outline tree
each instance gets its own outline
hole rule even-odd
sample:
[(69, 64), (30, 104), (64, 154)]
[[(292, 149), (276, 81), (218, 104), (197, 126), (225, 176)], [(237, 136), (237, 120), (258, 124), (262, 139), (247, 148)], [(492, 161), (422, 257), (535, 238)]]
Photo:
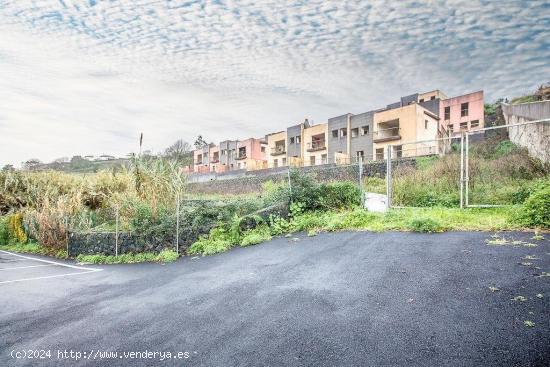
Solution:
[(10, 172), (15, 170), (14, 166), (10, 164), (6, 164), (2, 169), (3, 172)]
[(181, 139), (179, 139), (167, 148), (164, 152), (164, 156), (169, 159), (179, 162), (185, 161), (189, 157), (192, 150), (190, 144), (186, 142)]
[(39, 159), (33, 158), (23, 162), (23, 168), (27, 170), (30, 170), (37, 169), (42, 163)]
[(195, 148), (198, 149), (199, 149), (207, 145), (207, 142), (203, 139), (202, 135), (198, 135), (194, 143)]

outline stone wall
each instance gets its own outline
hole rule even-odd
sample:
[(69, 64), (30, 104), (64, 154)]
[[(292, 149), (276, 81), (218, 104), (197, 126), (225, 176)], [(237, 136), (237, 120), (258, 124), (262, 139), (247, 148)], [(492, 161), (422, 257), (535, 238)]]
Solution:
[[(257, 193), (261, 191), (264, 183), (268, 181), (279, 182), (288, 180), (287, 170), (289, 169), (285, 167), (274, 170), (249, 171), (246, 176), (234, 179), (220, 180), (216, 180), (198, 183), (189, 183), (187, 187), (188, 193), (215, 194), (238, 194)], [(344, 165), (328, 164), (319, 166), (309, 166), (297, 168), (306, 173), (311, 173), (319, 182), (358, 181), (358, 177), (359, 169), (358, 165)], [(376, 176), (385, 177), (386, 171), (386, 161), (375, 161), (363, 164), (363, 172), (364, 176), (371, 177)], [(414, 158), (408, 159), (400, 159), (399, 165), (408, 164), (414, 165), (416, 162)]]

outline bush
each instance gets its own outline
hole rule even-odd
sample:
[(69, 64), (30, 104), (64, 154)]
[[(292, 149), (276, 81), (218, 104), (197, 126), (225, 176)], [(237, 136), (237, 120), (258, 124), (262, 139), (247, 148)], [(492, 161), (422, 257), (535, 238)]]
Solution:
[(134, 253), (124, 254), (117, 256), (99, 254), (93, 255), (84, 255), (82, 254), (77, 256), (77, 261), (82, 263), (99, 264), (120, 264), (129, 263), (152, 262), (171, 262), (176, 261), (179, 255), (175, 251), (169, 250), (164, 250), (157, 254), (148, 252), (144, 253)]
[(435, 232), (441, 232), (445, 230), (445, 229), (440, 222), (434, 219), (428, 218), (415, 218), (410, 223), (410, 227), (413, 231), (418, 232), (428, 233)]
[(536, 227), (550, 228), (550, 181), (547, 180), (545, 184), (541, 184), (529, 197), (525, 202), (519, 213), (517, 220), (525, 225)]
[(208, 255), (226, 251), (232, 247), (234, 243), (230, 239), (229, 232), (225, 228), (221, 227), (216, 227), (211, 230), (209, 235), (200, 236), (199, 240), (192, 244), (187, 251), (188, 254), (193, 255), (200, 254), (204, 255)]
[(4, 216), (0, 217), (0, 245), (7, 245), (9, 241), (8, 221), (8, 217)]
[(257, 244), (271, 240), (270, 228), (266, 225), (262, 225), (252, 230), (248, 231), (244, 234), (240, 244), (243, 247)]
[(338, 183), (324, 184), (319, 187), (319, 206), (325, 209), (348, 209), (356, 207), (361, 204), (361, 195), (360, 190), (356, 184), (349, 182), (340, 182)]
[(27, 242), (28, 240), (27, 236), (23, 227), (23, 218), (22, 214), (18, 213), (17, 214), (13, 214), (8, 217), (8, 232), (9, 238), (23, 244)]

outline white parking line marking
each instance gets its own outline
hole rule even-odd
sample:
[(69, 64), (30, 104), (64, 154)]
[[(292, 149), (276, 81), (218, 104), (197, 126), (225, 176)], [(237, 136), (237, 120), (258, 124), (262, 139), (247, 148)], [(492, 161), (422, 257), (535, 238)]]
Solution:
[(83, 267), (79, 266), (71, 265), (53, 261), (40, 259), (27, 256), (25, 256), (17, 254), (2, 250), (0, 250), (0, 252), (19, 257), (27, 259), (46, 263), (51, 264), (58, 265), (71, 268), (85, 270), (90, 270), (99, 271), (103, 269), (91, 268)]
[(0, 268), (0, 271), (10, 270), (21, 269), (31, 268), (42, 267), (56, 266), (58, 265), (50, 264), (46, 264), (44, 265), (40, 265), (26, 266), (16, 267), (4, 268)]
[[(47, 276), (36, 277), (20, 279), (5, 281), (0, 281), (0, 284), (5, 284), (19, 282), (34, 280), (46, 279), (60, 277), (65, 277), (75, 275), (81, 275), (101, 271), (104, 269), (82, 267), (80, 266), (70, 265), (48, 260), (39, 259), (27, 256), (12, 253), (4, 250), (0, 250), (0, 252), (10, 255), (27, 259), (46, 263), (51, 266), (56, 265), (85, 271), (73, 273), (60, 274)], [(4, 270), (9, 270), (8, 268)]]
[(5, 284), (18, 282), (34, 280), (45, 279), (59, 277), (64, 277), (74, 275), (80, 275), (84, 274), (91, 273), (103, 270), (104, 269), (94, 269), (92, 270), (83, 272), (73, 273), (61, 274), (49, 276), (45, 276), (39, 277), (29, 278), (19, 279), (7, 281), (1, 281), (0, 284)]

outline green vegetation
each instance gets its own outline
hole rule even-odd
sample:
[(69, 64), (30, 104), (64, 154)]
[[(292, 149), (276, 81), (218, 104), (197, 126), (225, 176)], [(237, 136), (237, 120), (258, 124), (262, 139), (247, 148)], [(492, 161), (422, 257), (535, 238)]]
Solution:
[[(495, 136), (493, 141), (472, 144), (470, 154), (470, 198), (489, 204), (515, 204), (508, 208), (459, 209), (459, 155), (455, 152), (442, 157), (419, 157), (397, 165), (393, 175), (394, 204), (420, 208), (392, 210), (384, 214), (368, 212), (361, 208), (360, 190), (356, 182), (319, 182), (316, 177), (297, 170), (290, 171), (290, 188), (287, 181), (265, 183), (262, 192), (251, 195), (210, 197), (182, 203), (179, 214), (182, 225), (180, 231), (191, 246), (186, 250), (189, 255), (208, 255), (226, 251), (234, 246), (251, 246), (278, 236), (301, 232), (313, 237), (320, 232), (346, 230), (438, 232), (449, 230), (486, 230), (491, 231), (533, 228), (550, 228), (550, 184), (547, 167), (529, 157), (526, 152), (505, 139)], [(0, 245), (15, 250), (65, 257), (69, 231), (96, 232), (114, 231), (115, 213), (119, 213), (118, 227), (120, 231), (130, 231), (146, 244), (150, 241), (172, 249), (176, 224), (176, 197), (185, 197), (185, 184), (180, 169), (169, 161), (154, 159), (134, 159), (128, 168), (115, 171), (103, 171), (93, 175), (74, 175), (57, 172), (25, 172), (9, 170), (0, 173), (0, 215)], [(102, 255), (79, 256), (79, 261), (98, 263), (116, 263), (146, 261), (173, 261), (177, 255), (169, 251), (158, 254), (145, 253), (120, 255), (116, 258)], [(363, 179), (364, 191), (385, 193), (385, 178), (376, 176)]]
[(176, 261), (179, 256), (175, 251), (169, 250), (164, 250), (157, 254), (148, 252), (138, 253), (122, 254), (118, 256), (105, 255), (101, 254), (89, 255), (77, 255), (77, 261), (86, 264), (124, 264), (129, 263), (152, 262), (158, 262), (167, 263)]

